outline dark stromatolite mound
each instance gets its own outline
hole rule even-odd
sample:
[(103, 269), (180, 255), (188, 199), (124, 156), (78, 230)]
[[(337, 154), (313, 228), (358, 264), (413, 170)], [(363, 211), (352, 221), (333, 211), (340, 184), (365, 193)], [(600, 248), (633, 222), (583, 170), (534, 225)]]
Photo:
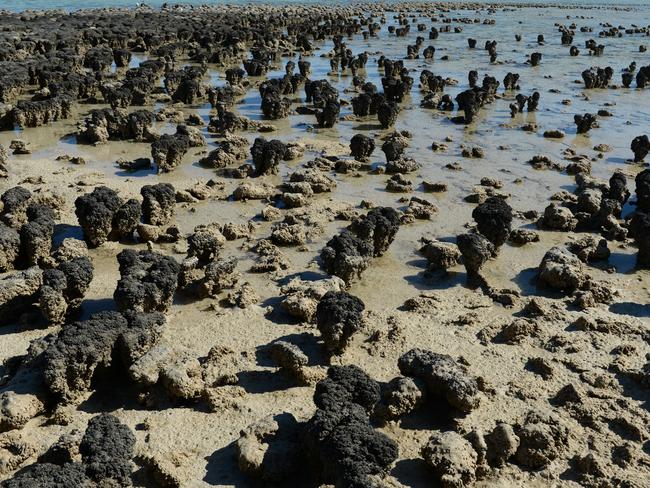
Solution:
[(141, 214), (140, 203), (134, 200), (124, 202), (114, 190), (104, 186), (94, 188), (92, 192), (77, 198), (75, 202), (76, 213), (79, 223), (83, 230), (86, 241), (93, 247), (99, 246), (108, 240), (117, 240), (131, 236), (140, 220)]
[(621, 75), (621, 81), (623, 85), (625, 88), (629, 88), (631, 85), (634, 79), (634, 75), (633, 73), (628, 71), (624, 71)]
[(540, 93), (536, 91), (528, 98), (527, 103), (527, 108), (528, 112), (532, 112), (537, 111), (539, 105), (540, 97)]
[(327, 102), (338, 102), (338, 91), (326, 80), (306, 80), (304, 87), (307, 103), (313, 103), (314, 108), (323, 108)]
[(208, 89), (208, 100), (211, 106), (214, 108), (222, 110), (230, 110), (234, 107), (237, 98), (241, 96), (245, 93), (245, 89), (237, 85), (233, 86), (229, 85), (218, 87), (212, 87)]
[(5, 104), (14, 103), (16, 100), (30, 84), (30, 74), (28, 68), (18, 63), (8, 62), (4, 62), (0, 70), (0, 103)]
[(523, 100), (517, 96), (517, 101), (519, 105), (520, 111), (523, 111), (523, 101), (525, 101), (527, 105), (528, 112), (534, 112), (538, 109), (541, 96), (539, 92), (535, 91), (530, 97), (527, 97)]
[(650, 65), (646, 66), (642, 66), (637, 73), (636, 78), (636, 82), (637, 88), (645, 88), (650, 82)]
[[(20, 470), (13, 477), (1, 485), (7, 488), (77, 488), (95, 486), (132, 486), (131, 476), (132, 472), (131, 463), (134, 453), (135, 437), (129, 428), (111, 414), (104, 413), (94, 417), (90, 421), (78, 447), (81, 455), (81, 461), (74, 461), (65, 455), (57, 455), (57, 444), (53, 445), (44, 456), (49, 462), (39, 461)], [(67, 449), (74, 450), (78, 446), (68, 445)]]
[(386, 129), (395, 125), (399, 111), (399, 107), (395, 103), (385, 102), (379, 105), (377, 109), (377, 116), (382, 128)]
[(423, 55), (424, 59), (429, 60), (433, 59), (435, 55), (435, 46), (429, 45), (431, 46), (429, 46), (423, 50)]
[(479, 77), (479, 73), (475, 70), (470, 70), (468, 73), (468, 83), (471, 88), (474, 88), (477, 84)]
[(520, 77), (520, 75), (516, 73), (514, 73), (508, 72), (504, 78), (503, 82), (504, 88), (504, 89), (509, 90), (513, 90), (518, 89), (518, 85), (517, 84)]
[(151, 156), (157, 168), (158, 172), (169, 172), (176, 168), (181, 163), (183, 158), (190, 148), (205, 146), (206, 142), (202, 135), (198, 129), (184, 125), (179, 125), (175, 134), (166, 134), (162, 136), (151, 145)]
[(84, 467), (78, 464), (65, 464), (61, 465), (49, 463), (35, 463), (24, 468), (17, 472), (14, 477), (2, 483), (3, 488), (46, 488), (73, 487), (81, 487), (86, 486), (89, 481), (85, 474)]
[(376, 405), (380, 398), (380, 385), (357, 366), (351, 365), (349, 366), (334, 366), (328, 369), (328, 377), (317, 384), (314, 393), (314, 402), (318, 408), (326, 410), (333, 410), (346, 403), (354, 403), (363, 408), (365, 412), (371, 413)]
[(594, 88), (607, 88), (607, 87), (613, 76), (613, 71), (611, 67), (602, 68), (598, 67), (589, 69), (582, 72), (582, 76), (585, 86), (585, 88), (589, 89)]
[(170, 71), (166, 73), (164, 81), (166, 89), (173, 101), (180, 102), (186, 104), (194, 104), (205, 98), (207, 94), (207, 90), (200, 79), (207, 73), (207, 67), (203, 66), (187, 66), (178, 71)]
[(106, 143), (110, 140), (133, 140), (139, 142), (150, 142), (154, 140), (155, 136), (151, 131), (154, 119), (154, 114), (146, 110), (140, 110), (129, 113), (125, 110), (121, 109), (97, 109), (91, 111), (89, 115), (84, 119), (77, 133), (78, 137), (81, 141), (93, 144), (101, 144)]
[(249, 60), (244, 60), (243, 64), (245, 69), (248, 76), (258, 76), (256, 77), (262, 76), (266, 74), (269, 68), (268, 64), (260, 60), (252, 59), (247, 59)]
[(146, 185), (141, 188), (141, 195), (143, 196), (142, 211), (143, 223), (158, 226), (170, 223), (174, 215), (176, 200), (176, 192), (173, 186), (168, 183), (159, 183), (155, 185)]
[(467, 271), (468, 276), (468, 280), (473, 281), (480, 277), (480, 269), (488, 260), (495, 256), (496, 252), (494, 245), (486, 238), (480, 234), (474, 233), (467, 233), (457, 236), (457, 244), (463, 258), (463, 263)]
[(646, 213), (650, 213), (650, 169), (646, 169), (636, 175), (635, 182), (636, 186), (637, 206), (638, 210)]
[(642, 162), (650, 151), (650, 141), (647, 135), (642, 135), (634, 138), (632, 142), (630, 147), (634, 155), (634, 162)]
[(178, 277), (180, 266), (173, 258), (157, 253), (148, 251), (136, 251), (128, 249), (121, 252), (117, 256), (120, 268), (120, 279), (114, 294), (114, 298), (119, 310), (127, 311), (131, 310), (148, 312), (157, 311), (167, 311), (171, 305), (172, 299), (177, 287)]
[(54, 269), (48, 269), (43, 272), (43, 283), (39, 290), (39, 307), (41, 312), (50, 324), (62, 324), (70, 314), (79, 309), (88, 288), (93, 278), (94, 267), (89, 257), (85, 256), (80, 256), (64, 262)]
[(226, 79), (229, 84), (233, 86), (237, 85), (241, 85), (245, 78), (246, 74), (245, 70), (241, 68), (230, 68), (225, 70)]
[(441, 93), (444, 91), (444, 87), (447, 85), (447, 81), (441, 76), (437, 76), (432, 72), (428, 70), (423, 70), (420, 74), (420, 81), (421, 89), (425, 92)]
[(367, 116), (371, 114), (371, 108), (373, 104), (373, 94), (363, 93), (351, 99), (353, 114), (357, 116)]
[(205, 265), (219, 257), (220, 251), (224, 244), (225, 238), (219, 229), (217, 225), (201, 225), (194, 229), (194, 233), (188, 237), (188, 258), (196, 257), (200, 265)]
[[(42, 376), (45, 387), (50, 396), (45, 401), (53, 401), (63, 404), (77, 404), (93, 387), (93, 379), (98, 368), (103, 369), (112, 365), (127, 370), (157, 342), (165, 319), (161, 313), (144, 314), (130, 311), (124, 313), (114, 312), (100, 312), (83, 321), (69, 323), (63, 326), (57, 336), (48, 336), (46, 344), (33, 343), (34, 352), (23, 366), (38, 371)], [(39, 349), (43, 349), (43, 355), (35, 356)]]
[(105, 102), (110, 105), (112, 110), (121, 109), (127, 109), (133, 102), (133, 91), (118, 85), (110, 85), (106, 84), (101, 86), (100, 89)]
[(634, 238), (638, 248), (637, 261), (637, 265), (639, 268), (650, 269), (650, 212), (646, 213), (646, 212), (637, 211), (633, 217), (630, 224), (630, 232)]
[(372, 244), (374, 256), (382, 256), (388, 249), (395, 238), (400, 225), (400, 217), (397, 211), (391, 207), (379, 207), (369, 211), (367, 215), (354, 220), (349, 228), (359, 237), (368, 241)]
[(382, 77), (382, 86), (384, 90), (384, 97), (390, 102), (401, 103), (410, 91), (414, 81), (411, 77), (406, 74), (409, 71), (403, 70), (399, 77), (390, 76), (386, 77)]
[(17, 228), (28, 219), (26, 214), (28, 206), (31, 202), (32, 194), (28, 189), (21, 186), (18, 186), (7, 189), (0, 198), (2, 205), (2, 209), (0, 213), (3, 222), (12, 227)]
[(269, 90), (264, 95), (262, 99), (261, 106), (262, 113), (269, 119), (275, 120), (285, 118), (289, 116), (291, 102), (288, 98), (280, 96), (278, 92)]
[(27, 222), (20, 227), (21, 260), (26, 266), (45, 265), (51, 253), (55, 222), (54, 213), (52, 209), (46, 205), (32, 204), (27, 209)]
[(132, 53), (125, 49), (121, 49), (117, 48), (113, 50), (113, 57), (117, 68), (123, 68), (128, 66), (132, 58)]
[(542, 59), (542, 53), (536, 52), (535, 52), (531, 54), (530, 58), (530, 62), (531, 66), (535, 66), (534, 67), (539, 65)]
[(350, 231), (345, 230), (340, 234), (335, 236), (327, 242), (326, 246), (321, 253), (321, 257), (325, 271), (330, 274), (340, 277), (348, 284), (356, 277), (358, 278), (369, 265), (373, 252), (373, 247), (371, 243), (358, 237)]
[(411, 135), (405, 132), (401, 132), (395, 131), (387, 137), (381, 147), (382, 152), (384, 152), (387, 162), (395, 161), (401, 158), (405, 150), (410, 144), (410, 139)]
[(12, 115), (14, 124), (22, 128), (37, 127), (45, 125), (62, 119), (66, 119), (71, 115), (72, 101), (68, 96), (60, 96), (49, 99), (40, 101), (19, 101), (13, 110)]
[(120, 423), (117, 418), (109, 414), (102, 414), (90, 420), (79, 449), (88, 477), (97, 482), (105, 483), (109, 480), (113, 480), (117, 484), (124, 486), (130, 483), (131, 470), (130, 461), (133, 456), (135, 443), (135, 437), (127, 426)]
[(5, 272), (14, 268), (15, 264), (20, 252), (20, 235), (18, 231), (0, 222), (0, 272)]
[(288, 116), (290, 111), (291, 101), (283, 95), (295, 92), (291, 83), (291, 77), (287, 75), (285, 78), (268, 80), (261, 85), (259, 89), (262, 99), (260, 107), (264, 116), (270, 119), (282, 119)]
[(350, 227), (331, 239), (321, 253), (321, 257), (324, 268), (328, 273), (340, 277), (349, 285), (354, 277), (360, 277), (361, 273), (368, 267), (372, 258), (384, 254), (394, 239), (400, 224), (400, 218), (398, 213), (395, 209), (388, 207), (380, 207), (372, 210), (366, 215), (355, 220)]
[(383, 94), (378, 93), (377, 88), (373, 83), (367, 82), (361, 85), (362, 93), (351, 100), (354, 115), (361, 116), (376, 115), (379, 106), (384, 103), (386, 99)]
[(340, 111), (340, 103), (336, 100), (327, 100), (322, 107), (317, 109), (315, 113), (316, 118), (319, 126), (325, 128), (330, 128), (334, 126), (338, 120), (339, 115)]
[(372, 427), (369, 416), (380, 399), (380, 385), (358, 367), (354, 366), (333, 366), (328, 371), (328, 377), (317, 384), (313, 400), (319, 409), (305, 426), (308, 459), (315, 465), (314, 471), (320, 473), (321, 481), (332, 483), (338, 488), (356, 487), (361, 488), (374, 486), (374, 482), (369, 479), (370, 475), (384, 475), (398, 455), (398, 447), (394, 441)]
[(287, 153), (287, 145), (279, 140), (274, 140), (268, 141), (262, 137), (257, 137), (250, 149), (257, 174), (278, 174), (280, 162), (286, 159)]
[(468, 413), (477, 408), (480, 402), (479, 390), (477, 380), (468, 373), (466, 369), (454, 360), (451, 356), (422, 349), (412, 349), (400, 357), (398, 363), (400, 371), (403, 375), (417, 378), (424, 381), (427, 386), (427, 393), (432, 397), (445, 399), (451, 406), (464, 413)]
[(375, 148), (375, 144), (373, 139), (365, 135), (361, 134), (357, 134), (351, 138), (350, 143), (350, 148), (351, 154), (356, 160), (364, 162), (369, 160)]
[(592, 128), (597, 127), (597, 123), (596, 116), (587, 112), (586, 114), (582, 115), (578, 114), (574, 116), (574, 121), (576, 125), (578, 134), (583, 134), (589, 132)]
[(344, 291), (337, 292), (333, 291), (329, 291), (322, 297), (317, 306), (316, 315), (317, 325), (323, 339), (328, 350), (334, 354), (340, 354), (345, 348), (354, 333), (358, 331), (363, 325), (362, 313), (365, 308), (364, 303), (358, 298)]
[(308, 61), (301, 58), (298, 62), (298, 66), (300, 74), (304, 77), (306, 77), (310, 74), (311, 68), (311, 63)]
[(460, 123), (471, 124), (478, 113), (481, 107), (493, 101), (500, 83), (495, 78), (486, 75), (483, 80), (481, 86), (475, 86), (468, 90), (463, 91), (456, 96), (456, 100), (459, 111), (464, 111), (464, 116), (453, 120)]
[(513, 216), (512, 209), (504, 199), (497, 197), (490, 197), (483, 203), (474, 209), (471, 216), (477, 221), (477, 228), (480, 233), (488, 238), (497, 248), (506, 242), (510, 233)]
[(620, 171), (616, 171), (610, 178), (609, 183), (609, 187), (608, 198), (612, 199), (616, 201), (622, 205), (626, 203), (630, 196), (630, 192), (627, 187), (627, 179), (625, 175)]
[(63, 403), (75, 403), (84, 392), (90, 391), (93, 374), (98, 366), (110, 364), (112, 349), (119, 335), (127, 326), (127, 320), (117, 312), (102, 312), (92, 316), (89, 320), (66, 325), (44, 353), (44, 367), (43, 374), (48, 390)]
[(90, 49), (85, 53), (83, 63), (84, 67), (89, 68), (94, 71), (107, 71), (111, 66), (114, 60), (113, 50), (105, 46), (97, 46)]

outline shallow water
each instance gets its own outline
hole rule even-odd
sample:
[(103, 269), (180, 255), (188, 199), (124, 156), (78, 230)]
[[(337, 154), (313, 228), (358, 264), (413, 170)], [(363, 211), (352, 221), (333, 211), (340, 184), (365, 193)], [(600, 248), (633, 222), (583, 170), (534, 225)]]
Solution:
[[(62, 9), (71, 11), (83, 8), (100, 8), (135, 7), (143, 4), (153, 7), (159, 7), (165, 4), (172, 5), (220, 5), (225, 3), (234, 4), (254, 4), (275, 5), (294, 4), (298, 5), (313, 4), (321, 4), (344, 5), (359, 3), (354, 1), (336, 0), (275, 0), (238, 0), (225, 2), (214, 0), (179, 0), (175, 1), (157, 0), (140, 1), (136, 0), (87, 0), (83, 1), (75, 0), (0, 0), (0, 9), (6, 9), (12, 11), (56, 9)], [(497, 3), (530, 4), (579, 5), (618, 6), (626, 6), (631, 5), (642, 6), (647, 4), (639, 0), (571, 0), (564, 2), (537, 0), (507, 0)], [(489, 0), (456, 0), (455, 3), (481, 3), (485, 4), (494, 3)], [(391, 4), (392, 0), (388, 0), (381, 3)]]
[[(359, 35), (345, 41), (355, 54), (364, 51), (371, 53), (366, 69), (360, 73), (380, 88), (383, 71), (376, 67), (380, 54), (392, 59), (403, 59), (407, 48), (418, 34), (425, 37), (424, 46), (436, 46), (435, 60), (403, 60), (417, 84), (403, 104), (396, 128), (409, 130), (414, 135), (407, 154), (422, 163), (422, 169), (410, 178), (415, 182), (445, 180), (450, 191), (439, 197), (443, 206), (453, 206), (455, 218), (438, 230), (451, 235), (457, 227), (459, 211), (463, 218), (474, 207), (461, 200), (483, 176), (494, 176), (504, 181), (504, 191), (513, 192), (512, 206), (522, 210), (539, 207), (554, 191), (573, 188), (573, 178), (550, 171), (534, 171), (524, 163), (536, 154), (547, 154), (561, 163), (561, 151), (569, 147), (594, 157), (593, 145), (605, 143), (614, 149), (593, 165), (594, 176), (608, 178), (615, 169), (622, 169), (634, 173), (637, 168), (628, 165), (630, 140), (646, 128), (650, 117), (647, 91), (632, 88), (586, 90), (575, 80), (581, 80), (581, 72), (592, 66), (612, 66), (615, 72), (613, 83), (620, 83), (621, 70), (635, 60), (638, 66), (650, 64), (650, 52), (640, 53), (638, 47), (649, 39), (640, 35), (600, 39), (597, 34), (603, 14), (592, 10), (544, 8), (532, 10), (499, 9), (494, 15), (483, 11), (449, 11), (447, 17), (493, 18), (497, 25), (463, 24), (463, 33), (442, 33), (436, 41), (428, 41), (426, 32), (413, 31), (404, 39), (388, 34), (385, 26), (375, 39), (365, 40)], [(422, 95), (417, 87), (420, 72), (424, 69), (458, 81), (458, 85), (444, 88), (453, 97), (467, 88), (467, 72), (476, 68), (480, 78), (490, 74), (501, 81), (507, 72), (520, 73), (521, 93), (528, 95), (539, 90), (541, 99), (538, 112), (519, 114), (511, 120), (508, 106), (518, 92), (502, 92), (503, 98), (483, 108), (473, 124), (467, 127), (451, 123), (447, 113), (419, 108)], [(148, 157), (150, 145), (114, 142), (102, 147), (77, 145), (74, 133), (76, 122), (73, 118), (47, 127), (11, 132), (0, 132), (0, 143), (8, 144), (13, 137), (24, 137), (32, 144), (33, 158), (54, 157), (63, 153), (85, 157), (109, 176), (124, 176), (113, 164), (118, 157)], [(373, 116), (365, 120), (341, 121), (332, 129), (316, 129), (314, 117), (295, 114), (284, 120), (271, 121), (279, 130), (268, 136), (284, 140), (315, 139), (324, 143), (347, 143), (357, 131), (377, 136), (385, 134)], [(337, 195), (355, 201), (371, 192), (377, 203), (395, 204), (396, 196), (382, 191), (386, 177), (374, 176), (359, 179), (342, 176)], [(309, 60), (312, 64), (311, 79), (328, 79), (348, 101), (357, 94), (344, 91), (351, 88), (352, 74), (330, 76), (328, 58), (320, 56), (332, 49), (332, 41), (326, 41)], [(572, 116), (605, 108), (614, 113), (613, 117), (599, 118), (600, 127), (585, 135), (576, 134)], [(579, 57), (569, 57), (568, 47), (560, 44), (556, 23), (571, 24), (594, 28), (592, 33), (576, 32), (574, 44), (582, 49)], [(237, 106), (237, 112), (253, 119), (261, 119), (259, 93), (254, 83)], [(612, 12), (606, 18), (614, 25), (628, 26), (635, 23), (642, 12), (650, 12), (650, 7)], [(196, 149), (176, 171), (190, 177), (210, 177), (213, 173), (196, 165)], [(486, 159), (462, 159), (459, 148), (461, 144), (482, 146), (486, 154)], [(605, 55), (597, 57), (588, 55), (583, 42), (593, 38), (606, 45)], [(498, 40), (498, 64), (491, 64), (482, 45), (488, 40)], [(224, 84), (223, 69), (212, 66), (205, 80), (213, 85)], [(211, 112), (209, 103), (184, 109), (184, 113), (198, 112), (207, 123)], [(563, 129), (567, 136), (560, 140), (544, 139), (541, 134), (548, 129)], [(536, 51), (544, 53), (541, 65), (533, 68), (525, 63), (527, 56)], [(448, 151), (434, 152), (430, 149), (432, 141), (442, 142), (447, 136), (452, 138)], [(284, 58), (268, 76), (277, 77), (284, 75), (284, 65), (290, 58)], [(532, 11), (538, 18), (533, 29), (521, 24)], [(464, 171), (451, 171), (444, 168), (445, 164), (459, 160)], [(538, 124), (537, 133), (524, 132), (519, 127), (530, 122)], [(172, 124), (159, 123), (156, 128), (160, 133), (173, 131)], [(151, 173), (142, 172), (131, 175), (147, 180), (160, 178)], [(469, 36), (478, 40), (476, 50), (466, 47)], [(81, 116), (96, 106), (76, 105)], [(373, 155), (373, 162), (384, 161), (379, 146)], [(422, 16), (416, 23), (441, 26)], [(546, 44), (540, 47), (536, 40), (538, 33), (545, 36)], [(351, 115), (351, 106), (341, 108), (341, 116)], [(292, 101), (300, 103), (305, 91), (301, 90)], [(522, 42), (514, 42), (515, 32), (523, 35)], [(281, 174), (296, 166), (297, 162), (290, 162)], [(134, 57), (131, 64), (136, 65), (142, 58)], [(564, 99), (572, 100), (571, 106), (562, 104)], [(248, 133), (251, 142), (257, 135)], [(512, 183), (521, 177), (523, 184)], [(214, 137), (204, 132), (209, 141)]]
[[(551, 194), (561, 189), (574, 190), (573, 177), (554, 171), (535, 171), (525, 162), (537, 154), (545, 154), (562, 163), (562, 151), (568, 148), (595, 158), (594, 145), (604, 143), (613, 148), (593, 163), (592, 175), (608, 179), (615, 170), (623, 170), (632, 179), (641, 166), (628, 164), (630, 140), (644, 131), (650, 120), (649, 92), (632, 88), (585, 90), (579, 82), (583, 70), (593, 66), (612, 66), (615, 72), (613, 83), (619, 83), (621, 70), (635, 60), (639, 66), (650, 64), (650, 53), (639, 53), (639, 45), (649, 40), (643, 35), (626, 35), (621, 38), (598, 39), (599, 23), (604, 16), (598, 10), (544, 8), (535, 10), (502, 8), (495, 12), (459, 10), (447, 12), (447, 17), (492, 18), (497, 25), (463, 24), (463, 33), (442, 32), (436, 41), (426, 39), (429, 25), (442, 25), (422, 16), (413, 22), (427, 24), (427, 31), (420, 33), (414, 28), (406, 39), (389, 35), (385, 25), (375, 39), (364, 40), (360, 35), (344, 40), (355, 55), (366, 50), (370, 55), (366, 70), (359, 73), (381, 88), (382, 71), (376, 67), (380, 54), (392, 59), (403, 59), (408, 46), (418, 34), (425, 37), (424, 46), (436, 46), (435, 60), (404, 60), (416, 82), (410, 96), (405, 100), (395, 128), (409, 130), (414, 136), (406, 154), (423, 164), (421, 170), (407, 176), (414, 183), (415, 195), (432, 201), (440, 208), (434, 223), (405, 227), (391, 253), (398, 263), (413, 263), (418, 240), (424, 234), (447, 240), (462, 232), (475, 206), (463, 201), (485, 175), (504, 181), (503, 191), (511, 193), (510, 204), (517, 210), (543, 210)], [(83, 157), (113, 185), (124, 177), (143, 185), (161, 181), (206, 180), (215, 173), (196, 164), (200, 150), (192, 150), (172, 174), (156, 175), (152, 170), (126, 174), (114, 165), (117, 158), (149, 157), (149, 144), (116, 142), (97, 147), (76, 144), (74, 119), (22, 132), (0, 132), (0, 143), (8, 144), (12, 138), (21, 137), (32, 143), (32, 159), (51, 158), (64, 154)], [(444, 90), (453, 97), (467, 88), (467, 72), (476, 68), (480, 79), (488, 73), (501, 81), (507, 72), (520, 73), (521, 94), (541, 93), (539, 111), (510, 117), (509, 106), (517, 92), (498, 91), (503, 97), (484, 107), (471, 126), (452, 124), (449, 113), (419, 108), (422, 95), (417, 86), (423, 68), (459, 83)], [(349, 139), (359, 131), (372, 135), (379, 144), (372, 158), (373, 165), (384, 163), (378, 138), (389, 132), (381, 129), (375, 118), (342, 120), (331, 129), (316, 128), (314, 116), (293, 115), (283, 120), (271, 121), (279, 130), (264, 136), (289, 141), (300, 140), (331, 148), (330, 155), (346, 153)], [(357, 205), (363, 198), (380, 205), (401, 206), (400, 195), (384, 191), (387, 175), (368, 175), (361, 178), (338, 174), (335, 199)], [(340, 90), (341, 98), (349, 101), (356, 94), (351, 92), (352, 74), (329, 74), (329, 59), (322, 56), (332, 50), (332, 41), (326, 41), (309, 59), (312, 63), (311, 79), (327, 79)], [(576, 134), (572, 116), (607, 107), (615, 116), (598, 119), (601, 126), (584, 135)], [(235, 107), (240, 114), (261, 120), (259, 93), (254, 78), (246, 95)], [(182, 231), (188, 232), (207, 215), (224, 215), (224, 202), (209, 202), (205, 211), (178, 220)], [(578, 24), (574, 44), (582, 49), (579, 57), (569, 57), (568, 46), (561, 46), (556, 24)], [(630, 26), (649, 8), (611, 11), (605, 17), (614, 25)], [(311, 151), (300, 160), (284, 163), (278, 176), (261, 178), (273, 184), (320, 152)], [(512, 248), (512, 257), (537, 265), (545, 245), (538, 249)], [(492, 267), (496, 279), (505, 286), (520, 272), (497, 261)], [(442, 194), (422, 194), (421, 180), (445, 182), (450, 190)], [(460, 144), (483, 147), (486, 157), (482, 159), (464, 159), (460, 153)], [(586, 40), (593, 38), (606, 45), (604, 56), (590, 56), (583, 47)], [(499, 61), (492, 65), (483, 46), (486, 40), (498, 40)], [(212, 66), (205, 80), (213, 85), (223, 84), (225, 68)], [(186, 115), (195, 111), (207, 122), (212, 112), (209, 104), (182, 108)], [(548, 129), (564, 129), (566, 137), (560, 140), (545, 139), (541, 134)], [(525, 63), (528, 55), (537, 51), (544, 53), (542, 63), (536, 68)], [(284, 75), (284, 64), (291, 58), (283, 58), (267, 76), (276, 77)], [(431, 141), (442, 142), (449, 136), (448, 151), (432, 152)], [(523, 132), (520, 127), (529, 121), (538, 125), (537, 133)], [(155, 128), (160, 132), (173, 132), (174, 125), (160, 122)], [(550, 245), (563, 241), (565, 236), (546, 233)], [(458, 160), (464, 171), (451, 171), (444, 166)], [(533, 29), (524, 24), (532, 12), (537, 18)], [(469, 36), (478, 40), (476, 50), (466, 47)], [(96, 106), (77, 105), (80, 116)], [(379, 277), (368, 274), (363, 283), (375, 284)], [(300, 104), (305, 97), (302, 88), (292, 101)], [(341, 116), (351, 116), (351, 106), (343, 106)], [(545, 35), (546, 45), (537, 45), (537, 34)], [(593, 33), (579, 33), (580, 26), (593, 27)], [(524, 40), (515, 42), (514, 33), (521, 33)], [(322, 241), (310, 246), (317, 253)], [(630, 261), (623, 260), (622, 268), (630, 268)], [(421, 264), (407, 267), (416, 273)], [(203, 130), (209, 142), (216, 138)], [(247, 133), (251, 143), (258, 134)], [(17, 156), (18, 160), (28, 161), (30, 156)], [(387, 25), (391, 25), (393, 14), (389, 12)], [(561, 102), (566, 99), (573, 100), (569, 106)], [(328, 236), (337, 231), (330, 226)]]

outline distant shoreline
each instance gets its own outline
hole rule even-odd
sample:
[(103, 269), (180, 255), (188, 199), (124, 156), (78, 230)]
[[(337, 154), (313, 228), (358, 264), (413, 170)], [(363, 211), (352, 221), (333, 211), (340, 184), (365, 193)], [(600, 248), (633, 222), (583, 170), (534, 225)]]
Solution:
[[(270, 2), (266, 0), (253, 0), (237, 2), (213, 3), (204, 1), (183, 0), (172, 2), (167, 2), (163, 0), (154, 0), (149, 2), (93, 0), (84, 1), (84, 7), (80, 8), (78, 2), (70, 0), (26, 0), (13, 6), (0, 8), (0, 12), (23, 13), (22, 12), (63, 10), (67, 12), (74, 12), (95, 9), (132, 9), (143, 7), (158, 9), (166, 5), (170, 8), (179, 7), (213, 7), (254, 5), (259, 6), (280, 6), (285, 5), (304, 6), (321, 5), (350, 6), (362, 6), (368, 2), (354, 2), (318, 0), (313, 1), (283, 0), (276, 2)], [(456, 0), (433, 2), (406, 2), (399, 0), (393, 1), (389, 0), (379, 3), (372, 3), (375, 8), (380, 6), (425, 4), (430, 7), (432, 3), (448, 6), (457, 6), (465, 8), (475, 5), (484, 8), (492, 7), (497, 8), (507, 7), (528, 8), (591, 9), (626, 10), (635, 7), (647, 7), (646, 3), (632, 0), (619, 3), (593, 0), (576, 0), (566, 3), (560, 3), (553, 1), (536, 0), (524, 3), (520, 0), (506, 0), (497, 2), (486, 0)]]

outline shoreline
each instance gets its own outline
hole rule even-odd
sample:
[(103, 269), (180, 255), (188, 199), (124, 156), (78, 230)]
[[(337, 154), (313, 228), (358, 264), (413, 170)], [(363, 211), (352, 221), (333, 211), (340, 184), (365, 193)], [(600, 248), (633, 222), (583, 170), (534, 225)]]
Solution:
[(259, 1), (213, 5), (191, 1), (187, 3), (169, 2), (162, 2), (158, 5), (151, 6), (146, 3), (138, 6), (137, 2), (132, 5), (110, 6), (106, 7), (74, 8), (57, 7), (14, 9), (0, 9), (0, 12), (12, 14), (39, 13), (61, 11), (70, 14), (92, 11), (107, 11), (170, 10), (177, 10), (187, 8), (201, 10), (205, 9), (212, 10), (257, 7), (268, 8), (301, 7), (371, 8), (380, 11), (389, 11), (393, 8), (402, 9), (434, 8), (438, 7), (462, 10), (473, 10), (515, 8), (555, 8), (563, 10), (599, 10), (628, 11), (632, 8), (642, 8), (647, 6), (643, 3), (638, 3), (633, 0), (617, 5), (610, 5), (603, 3), (591, 3), (587, 0), (575, 3), (555, 3), (551, 0), (542, 0), (524, 3), (513, 0), (495, 2), (488, 0), (481, 2), (470, 0), (423, 2), (410, 2), (402, 0), (397, 0), (370, 4), (364, 1), (354, 2), (329, 2), (325, 0), (316, 0), (306, 4), (289, 0), (278, 3), (269, 3), (261, 0)]

